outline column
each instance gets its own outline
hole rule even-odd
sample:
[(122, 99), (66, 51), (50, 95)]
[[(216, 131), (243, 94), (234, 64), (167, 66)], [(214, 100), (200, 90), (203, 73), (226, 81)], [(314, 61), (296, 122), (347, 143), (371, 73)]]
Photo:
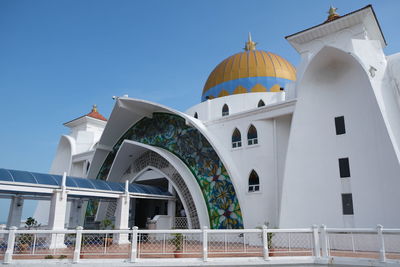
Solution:
[[(117, 201), (117, 206), (115, 214), (115, 230), (128, 230), (129, 218), (129, 214), (130, 198), (128, 189), (129, 183), (129, 181), (126, 181), (125, 186), (125, 194), (121, 195)], [(117, 243), (118, 244), (128, 244), (130, 243), (128, 238), (129, 234), (128, 233), (126, 234), (116, 234), (114, 238), (113, 237), (113, 242)]]
[[(168, 204), (167, 209), (168, 207), (167, 214), (169, 217), (170, 215), (171, 221), (170, 229), (172, 229), (176, 227), (175, 224), (176, 204), (176, 201), (174, 200), (168, 200)], [(168, 187), (168, 191), (174, 196), (176, 196), (176, 191), (175, 191), (171, 182), (169, 182)]]
[(130, 198), (130, 221), (128, 226), (133, 228), (135, 226), (136, 220), (135, 222), (136, 210), (136, 199), (134, 198)]
[(83, 200), (79, 199), (74, 199), (76, 200), (72, 200), (70, 204), (70, 214), (69, 219), (68, 228), (71, 228), (76, 229), (76, 227), (81, 226), (83, 226), (83, 208), (82, 210), (83, 204)]
[[(65, 222), (67, 203), (67, 196), (65, 184), (66, 177), (66, 173), (64, 173), (62, 182), (61, 189), (56, 189), (53, 194), (51, 200), (49, 215), (49, 226), (51, 230), (65, 230)], [(65, 247), (64, 240), (64, 234), (52, 234), (51, 239), (50, 248), (61, 248)]]
[(22, 197), (18, 196), (13, 196), (10, 205), (8, 217), (7, 226), (9, 228), (13, 226), (20, 228), (22, 213), (23, 209), (23, 205), (24, 201)]

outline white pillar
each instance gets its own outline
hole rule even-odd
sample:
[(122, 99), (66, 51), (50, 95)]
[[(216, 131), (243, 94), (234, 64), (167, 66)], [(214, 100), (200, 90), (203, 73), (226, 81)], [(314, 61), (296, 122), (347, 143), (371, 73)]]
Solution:
[(127, 226), (134, 227), (136, 222), (135, 223), (136, 209), (136, 199), (134, 198), (130, 198), (130, 225)]
[[(171, 229), (174, 228), (175, 228), (175, 223), (176, 205), (176, 201), (174, 200), (168, 200), (168, 206), (167, 215), (170, 216), (171, 220)], [(168, 191), (174, 196), (176, 196), (176, 193), (173, 187), (171, 182), (169, 182), (168, 187)]]
[(83, 208), (82, 210), (83, 205), (83, 201), (79, 199), (74, 199), (76, 200), (72, 200), (70, 204), (70, 214), (69, 219), (68, 228), (71, 228), (76, 229), (77, 226), (82, 226), (83, 224)]
[(21, 224), (21, 219), (22, 215), (23, 207), (24, 200), (20, 197), (16, 196), (14, 196), (11, 201), (10, 206), (8, 217), (7, 226), (9, 228), (13, 226), (19, 228)]
[[(65, 185), (66, 173), (64, 173), (62, 182), (61, 189), (56, 189), (53, 194), (51, 200), (49, 216), (49, 226), (51, 230), (65, 230), (65, 220), (67, 204), (67, 194)], [(64, 234), (52, 234), (50, 248), (60, 248), (65, 247), (64, 240)]]
[[(130, 198), (128, 189), (129, 181), (126, 181), (125, 186), (125, 193), (118, 198), (117, 202), (117, 206), (115, 214), (115, 229), (118, 230), (128, 230), (129, 228), (129, 214)], [(128, 244), (129, 242), (128, 236), (129, 234), (127, 233), (125, 234), (116, 234), (114, 238), (114, 242), (118, 244)]]

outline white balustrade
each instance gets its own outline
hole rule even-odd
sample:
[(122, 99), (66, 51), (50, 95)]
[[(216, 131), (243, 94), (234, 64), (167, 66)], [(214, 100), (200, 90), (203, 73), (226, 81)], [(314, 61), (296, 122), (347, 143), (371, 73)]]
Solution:
[[(330, 228), (314, 225), (313, 227), (298, 229), (253, 229), (221, 230), (204, 228), (200, 229), (148, 230), (138, 230), (137, 226), (130, 230), (83, 230), (81, 226), (74, 230), (18, 230), (14, 227), (8, 230), (0, 230), (0, 262), (7, 264), (29, 260), (62, 259), (69, 262), (78, 263), (81, 258), (123, 260), (138, 264), (156, 258), (160, 263), (166, 258), (182, 257), (200, 260), (204, 262), (226, 258), (235, 261), (234, 257), (247, 258), (259, 258), (260, 264), (265, 261), (278, 262), (283, 260), (295, 264), (313, 263), (324, 264), (347, 261), (346, 263), (354, 265), (373, 264), (400, 265), (400, 229), (386, 229), (382, 227), (363, 229)], [(63, 246), (52, 246), (54, 237), (61, 237)], [(118, 239), (122, 235), (127, 236), (129, 242), (121, 244)]]

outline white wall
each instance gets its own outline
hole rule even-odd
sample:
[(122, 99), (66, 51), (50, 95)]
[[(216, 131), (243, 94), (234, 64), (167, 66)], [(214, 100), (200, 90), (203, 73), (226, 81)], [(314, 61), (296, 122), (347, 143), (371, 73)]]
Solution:
[[(393, 190), (400, 187), (399, 164), (377, 101), (367, 73), (354, 57), (337, 49), (328, 47), (321, 50), (307, 67), (301, 80), (297, 87), (299, 96), (293, 120), (289, 143), (284, 182), (280, 222), (280, 227), (299, 227), (323, 223), (335, 227), (348, 226), (349, 216), (353, 227), (370, 227), (379, 223), (391, 227), (400, 225), (400, 216), (395, 211), (400, 198)], [(341, 193), (345, 190), (352, 191), (353, 197), (354, 217), (342, 214)], [(342, 157), (349, 157), (351, 178), (340, 178), (339, 173), (338, 160)], [(345, 116), (346, 134), (336, 136), (334, 120), (335, 116)], [(346, 186), (342, 185), (342, 179), (349, 179)]]
[[(228, 120), (222, 121), (208, 125), (207, 129), (211, 134), (217, 138), (221, 146), (222, 156), (225, 160), (229, 157), (237, 168), (238, 174), (232, 177), (240, 202), (246, 229), (264, 225), (267, 221), (272, 226), (277, 226), (278, 222), (278, 207), (277, 203), (279, 196), (278, 176), (282, 175), (285, 157), (290, 126), (290, 116), (285, 116), (277, 119), (277, 123), (272, 119), (252, 120), (253, 116), (249, 115), (232, 120)], [(250, 174), (253, 169), (258, 173), (260, 181), (260, 192), (248, 192), (248, 179)], [(256, 127), (258, 135), (258, 145), (248, 145), (247, 140), (247, 133), (251, 123)], [(242, 147), (238, 148), (232, 148), (231, 138), (235, 128), (238, 128), (241, 133), (242, 141)]]
[(222, 117), (222, 109), (225, 104), (227, 104), (229, 108), (229, 115), (257, 108), (258, 104), (261, 99), (264, 101), (265, 105), (275, 104), (281, 102), (285, 100), (285, 92), (263, 92), (261, 93), (247, 93), (227, 96), (205, 101), (198, 104), (188, 109), (185, 113), (192, 116), (197, 112), (199, 120), (207, 121), (217, 119)]

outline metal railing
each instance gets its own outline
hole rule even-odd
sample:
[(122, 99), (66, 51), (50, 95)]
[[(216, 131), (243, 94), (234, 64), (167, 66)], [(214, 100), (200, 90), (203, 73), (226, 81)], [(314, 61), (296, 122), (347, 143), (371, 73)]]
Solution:
[(7, 230), (0, 230), (0, 262), (9, 263), (26, 260), (66, 259), (75, 263), (83, 259), (121, 259), (133, 262), (145, 261), (149, 259), (180, 258), (190, 258), (207, 261), (211, 258), (228, 258), (248, 257), (257, 258), (261, 261), (289, 259), (293, 263), (302, 263), (306, 260), (322, 264), (342, 259), (355, 262), (361, 259), (372, 261), (400, 264), (400, 229), (384, 229), (381, 225), (374, 229), (358, 229), (330, 228), (314, 226), (310, 228), (296, 229), (269, 229), (265, 227), (261, 229), (218, 230), (205, 228), (188, 230), (184, 229), (166, 230), (138, 230), (136, 226), (131, 230), (83, 230), (81, 226), (74, 230), (18, 230), (14, 228)]

